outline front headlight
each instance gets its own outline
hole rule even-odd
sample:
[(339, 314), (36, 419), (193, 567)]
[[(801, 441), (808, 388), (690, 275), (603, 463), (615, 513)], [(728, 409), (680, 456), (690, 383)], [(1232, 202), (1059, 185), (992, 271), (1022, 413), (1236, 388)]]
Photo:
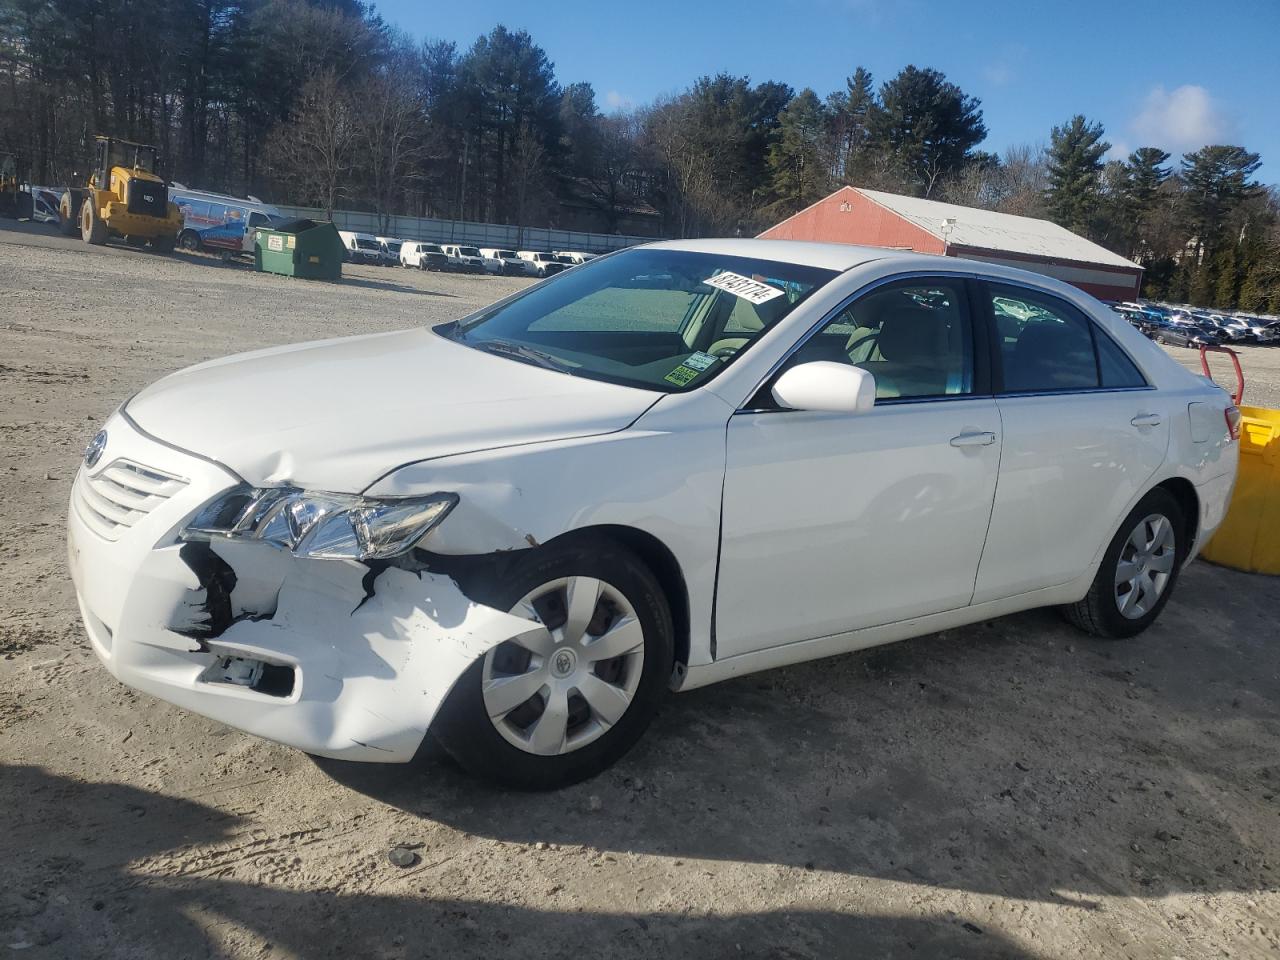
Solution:
[(179, 534), (184, 541), (206, 541), (218, 538), (265, 541), (285, 547), (299, 557), (357, 560), (388, 559), (408, 551), (449, 513), (458, 500), (456, 494), (442, 493), (421, 497), (383, 499), (282, 488), (258, 489), (240, 486), (207, 503)]

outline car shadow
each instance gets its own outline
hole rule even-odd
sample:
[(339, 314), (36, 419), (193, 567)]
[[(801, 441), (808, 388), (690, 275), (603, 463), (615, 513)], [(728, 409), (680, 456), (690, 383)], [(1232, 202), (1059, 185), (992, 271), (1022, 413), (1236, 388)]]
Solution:
[[(392, 866), (367, 838), (354, 837), (350, 874), (319, 886), (308, 881), (305, 847), (255, 828), (253, 820), (194, 802), (115, 783), (87, 783), (60, 777), (34, 766), (0, 767), (5, 800), (6, 881), (0, 897), (0, 940), (22, 956), (128, 958), (255, 956), (420, 958), (465, 956), (762, 958), (847, 956), (853, 943), (861, 957), (1033, 958), (1001, 934), (954, 913), (926, 919), (812, 907), (731, 914), (662, 910), (585, 911), (558, 906), (556, 888), (540, 876), (540, 863), (558, 860), (559, 852), (506, 850), (499, 854), (529, 875), (529, 902), (494, 902), (462, 897), (436, 898), (412, 892), (423, 879), (476, 866), (426, 858), (405, 871)], [(87, 818), (71, 820), (58, 814), (62, 806), (90, 812)], [(127, 859), (109, 840), (129, 836)]]
[(1280, 720), (1280, 646), (1274, 643), (1280, 580), (1239, 574), (1199, 562), (1190, 567), (1159, 623), (1139, 638), (1121, 642), (1098, 641), (1071, 630), (1051, 611), (1035, 611), (907, 642), (756, 675), (673, 697), (639, 746), (615, 768), (588, 782), (554, 793), (514, 796), (470, 780), (430, 746), (411, 768), (316, 761), (335, 780), (413, 815), (501, 841), (581, 845), (604, 850), (729, 861), (768, 862), (1091, 908), (1094, 896), (1157, 896), (1270, 889), (1280, 878), (1280, 838), (1273, 826), (1280, 809), (1280, 763), (1269, 748)]

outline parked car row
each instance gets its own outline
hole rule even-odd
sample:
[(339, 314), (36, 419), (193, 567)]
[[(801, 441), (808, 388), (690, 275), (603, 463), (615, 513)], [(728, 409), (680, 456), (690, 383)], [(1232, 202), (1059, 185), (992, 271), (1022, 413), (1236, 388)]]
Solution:
[(1158, 304), (1147, 302), (1126, 302), (1111, 305), (1112, 309), (1153, 340), (1173, 345), (1192, 347), (1209, 346), (1224, 344), (1263, 345), (1280, 344), (1280, 318), (1237, 313), (1231, 314), (1200, 310), (1185, 306)]
[(346, 262), (385, 266), (399, 266), (424, 270), (448, 271), (481, 274), (545, 277), (593, 259), (595, 255), (579, 251), (561, 251), (551, 252), (490, 248), (383, 237), (349, 231), (340, 231), (346, 251)]

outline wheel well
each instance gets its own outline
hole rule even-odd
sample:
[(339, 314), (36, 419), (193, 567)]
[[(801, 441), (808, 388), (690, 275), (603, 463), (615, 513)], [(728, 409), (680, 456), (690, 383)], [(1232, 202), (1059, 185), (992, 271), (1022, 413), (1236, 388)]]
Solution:
[(1184, 517), (1184, 534), (1188, 552), (1194, 547), (1198, 533), (1200, 510), (1199, 498), (1192, 483), (1182, 477), (1172, 477), (1159, 484), (1158, 488), (1168, 491), (1178, 502)]
[(602, 525), (575, 530), (574, 534), (602, 534), (620, 542), (631, 550), (646, 564), (657, 579), (669, 601), (674, 630), (674, 651), (676, 663), (688, 665), (691, 627), (688, 590), (678, 562), (668, 547), (653, 535), (639, 529), (620, 525)]

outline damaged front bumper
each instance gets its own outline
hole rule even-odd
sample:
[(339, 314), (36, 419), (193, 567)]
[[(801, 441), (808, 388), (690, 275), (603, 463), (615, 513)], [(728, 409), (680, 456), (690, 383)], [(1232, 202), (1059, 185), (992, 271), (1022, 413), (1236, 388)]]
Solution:
[(268, 543), (182, 543), (176, 534), (202, 504), (242, 481), (231, 470), (147, 438), (119, 414), (107, 425), (107, 446), (97, 466), (80, 471), (73, 488), (68, 521), (69, 562), (84, 623), (94, 651), (118, 680), (173, 704), (256, 735), (318, 755), (355, 760), (402, 762), (411, 759), (457, 678), (484, 652), (530, 627), (529, 622), (470, 600), (452, 579), (441, 574), (349, 561), (299, 558)]

